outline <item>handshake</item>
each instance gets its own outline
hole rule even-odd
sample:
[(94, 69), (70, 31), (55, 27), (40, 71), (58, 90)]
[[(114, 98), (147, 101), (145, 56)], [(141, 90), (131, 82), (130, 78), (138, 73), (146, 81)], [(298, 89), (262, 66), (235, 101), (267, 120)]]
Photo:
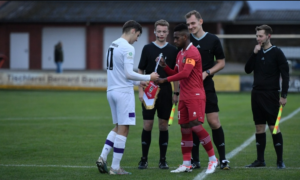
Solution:
[[(166, 67), (166, 64), (164, 59), (161, 53), (160, 56), (155, 59), (155, 60), (157, 64), (155, 70), (156, 72), (158, 64), (162, 67)], [(150, 74), (151, 78), (150, 81), (156, 82), (159, 78), (160, 79), (158, 74), (155, 72), (154, 72)]]
[[(150, 77), (150, 81), (151, 81), (155, 82), (153, 83), (157, 85), (160, 84), (167, 82), (167, 78), (159, 78), (159, 74), (155, 73), (157, 72), (152, 72), (150, 75), (151, 79)], [(140, 86), (144, 88), (148, 86), (149, 82), (143, 81), (141, 81), (140, 84)]]
[(167, 80), (166, 78), (159, 78), (159, 75), (155, 72), (153, 72), (150, 74), (151, 78), (150, 80), (154, 82), (156, 85), (161, 84), (168, 81)]
[[(156, 85), (161, 84), (168, 81), (167, 80), (166, 78), (159, 78), (159, 76), (156, 72), (152, 72), (154, 73), (151, 73), (151, 81), (153, 81)], [(157, 64), (156, 67), (159, 63), (160, 66), (164, 68), (165, 66), (166, 68), (166, 64), (164, 59), (161, 53), (160, 56), (155, 59), (155, 60)], [(157, 67), (156, 68), (157, 70)]]
[[(152, 72), (150, 75), (150, 81), (153, 81), (156, 85), (161, 84), (168, 81), (167, 80), (166, 78), (159, 78), (159, 74), (155, 72)], [(155, 70), (155, 71), (157, 70), (157, 66), (159, 65), (164, 68), (165, 66), (166, 68), (166, 64), (164, 59), (161, 53), (160, 56), (155, 59), (155, 60), (157, 64)], [(147, 83), (143, 81), (142, 83), (141, 81), (140, 85), (143, 87), (148, 86), (148, 83)]]
[[(155, 72), (152, 72), (150, 75), (150, 81), (153, 81), (155, 84), (155, 81), (159, 79), (159, 74)], [(149, 85), (149, 81), (140, 81), (140, 86), (144, 88), (145, 88)]]

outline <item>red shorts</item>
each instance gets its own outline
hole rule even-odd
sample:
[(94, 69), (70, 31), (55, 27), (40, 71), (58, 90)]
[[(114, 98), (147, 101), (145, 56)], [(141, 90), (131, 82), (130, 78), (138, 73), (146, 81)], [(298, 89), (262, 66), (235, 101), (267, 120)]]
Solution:
[(196, 119), (201, 122), (203, 123), (205, 118), (205, 106), (206, 102), (205, 99), (190, 99), (188, 100), (181, 100), (179, 101), (178, 110), (178, 124), (186, 124)]

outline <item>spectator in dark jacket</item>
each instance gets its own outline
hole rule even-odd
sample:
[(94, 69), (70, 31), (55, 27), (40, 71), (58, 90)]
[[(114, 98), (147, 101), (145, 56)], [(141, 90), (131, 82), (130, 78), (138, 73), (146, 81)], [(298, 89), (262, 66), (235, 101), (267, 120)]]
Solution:
[(62, 44), (61, 42), (57, 42), (59, 43), (55, 45), (54, 58), (57, 68), (56, 71), (58, 73), (62, 73), (63, 69), (62, 71), (63, 55)]

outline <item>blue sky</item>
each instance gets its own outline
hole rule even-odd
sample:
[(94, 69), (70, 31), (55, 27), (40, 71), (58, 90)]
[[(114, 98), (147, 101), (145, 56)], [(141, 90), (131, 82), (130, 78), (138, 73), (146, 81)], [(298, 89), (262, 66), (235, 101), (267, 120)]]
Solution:
[(300, 10), (300, 1), (248, 1), (249, 4), (251, 8), (251, 10), (266, 9), (295, 9)]

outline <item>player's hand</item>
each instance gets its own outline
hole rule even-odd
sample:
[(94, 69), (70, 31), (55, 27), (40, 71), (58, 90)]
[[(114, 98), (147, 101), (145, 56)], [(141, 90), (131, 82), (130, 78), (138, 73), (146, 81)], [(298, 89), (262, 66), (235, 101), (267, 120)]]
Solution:
[(167, 81), (167, 79), (165, 78), (159, 78), (155, 81), (154, 82), (156, 85), (161, 84)]
[[(166, 65), (165, 61), (163, 57), (161, 57), (159, 64), (161, 67), (166, 67)], [(157, 57), (155, 61), (157, 62), (159, 59), (159, 57)]]
[(154, 72), (150, 74), (150, 81), (154, 81), (158, 79), (159, 78), (159, 74), (158, 74), (155, 72)]
[(174, 94), (173, 97), (172, 101), (174, 102), (172, 103), (176, 105), (175, 106), (177, 105), (178, 101), (178, 96)]
[(260, 43), (256, 45), (254, 49), (254, 53), (257, 54), (259, 50), (261, 50), (262, 45), (263, 47), (263, 43)]
[(142, 87), (142, 89), (146, 88), (149, 84), (149, 82), (147, 81), (140, 81), (140, 87)]
[(159, 78), (159, 74), (155, 73), (157, 72), (153, 72), (149, 75), (151, 76), (150, 81), (154, 81), (158, 79)]
[(139, 99), (142, 103), (143, 99), (144, 92), (143, 88), (139, 88)]
[(203, 81), (204, 81), (208, 75), (205, 71), (203, 73), (202, 71), (202, 75)]
[(282, 97), (280, 97), (280, 101), (279, 102), (281, 106), (282, 104), (283, 108), (286, 104), (287, 102), (287, 99)]

